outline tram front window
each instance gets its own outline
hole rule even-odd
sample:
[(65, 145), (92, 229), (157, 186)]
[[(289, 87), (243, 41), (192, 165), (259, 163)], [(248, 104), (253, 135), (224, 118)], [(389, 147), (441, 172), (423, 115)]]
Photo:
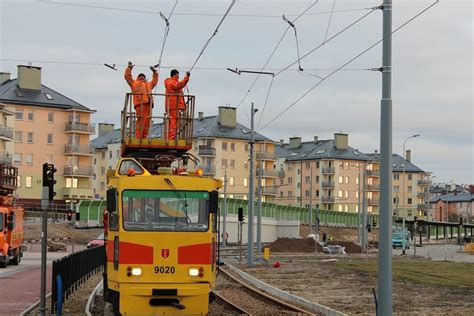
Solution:
[(139, 190), (124, 190), (122, 196), (123, 226), (125, 230), (132, 231), (207, 231), (209, 226), (209, 205), (208, 207), (209, 196), (209, 192), (183, 191), (161, 191)]

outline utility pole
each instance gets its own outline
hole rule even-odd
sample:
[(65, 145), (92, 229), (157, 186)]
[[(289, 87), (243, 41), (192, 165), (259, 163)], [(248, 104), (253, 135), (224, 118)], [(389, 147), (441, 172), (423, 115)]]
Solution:
[(362, 195), (361, 188), (361, 167), (362, 163), (359, 163), (358, 169), (359, 173), (358, 186), (358, 209), (357, 214), (358, 236), (358, 244), (361, 245), (361, 231), (362, 233), (361, 226), (361, 206), (362, 208), (361, 201), (361, 193)]
[(361, 234), (362, 244), (361, 242), (362, 247), (362, 251), (365, 252), (367, 251), (368, 236), (367, 231), (367, 207), (366, 190), (367, 192), (366, 183), (366, 166), (364, 162), (364, 164), (362, 182), (362, 223), (361, 227), (362, 229)]
[[(312, 187), (313, 179), (313, 173), (312, 164), (310, 167), (310, 184), (309, 209), (309, 230), (311, 235), (313, 233), (312, 216), (312, 195), (313, 185)], [(316, 221), (317, 223), (317, 219), (316, 217)]]
[(255, 142), (254, 119), (255, 114), (258, 110), (254, 110), (254, 104), (252, 101), (251, 108), (251, 122), (249, 154), (249, 186), (248, 209), (248, 236), (247, 259), (247, 264), (252, 267), (253, 263), (253, 241), (254, 239), (253, 232), (254, 226), (253, 228), (254, 219), (253, 215), (254, 201), (254, 153), (253, 151)]
[(383, 45), (382, 68), (382, 89), (381, 110), (380, 133), (381, 169), (380, 213), (379, 247), (378, 268), (379, 273), (378, 280), (378, 296), (377, 315), (389, 316), (393, 314), (392, 289), (392, 249), (391, 245), (392, 215), (392, 205), (391, 201), (392, 193), (392, 107), (391, 84), (392, 62), (392, 0), (383, 0), (382, 8), (383, 12)]
[(223, 227), (222, 238), (223, 236), (222, 246), (224, 249), (227, 245), (226, 244), (226, 233), (227, 233), (226, 229), (226, 225), (227, 207), (227, 181), (228, 183), (227, 176), (227, 169), (225, 169), (224, 182), (224, 190), (223, 209)]
[(259, 161), (258, 174), (258, 184), (257, 188), (258, 188), (257, 192), (258, 196), (257, 217), (257, 234), (256, 239), (257, 254), (259, 255), (263, 254), (261, 252), (261, 219), (262, 197), (262, 175), (263, 177), (262, 161)]

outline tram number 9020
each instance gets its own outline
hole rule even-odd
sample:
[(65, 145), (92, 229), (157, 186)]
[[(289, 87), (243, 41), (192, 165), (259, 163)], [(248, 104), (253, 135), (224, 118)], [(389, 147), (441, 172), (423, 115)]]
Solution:
[(154, 271), (155, 273), (166, 274), (174, 274), (175, 272), (175, 267), (165, 266), (156, 266), (154, 267)]

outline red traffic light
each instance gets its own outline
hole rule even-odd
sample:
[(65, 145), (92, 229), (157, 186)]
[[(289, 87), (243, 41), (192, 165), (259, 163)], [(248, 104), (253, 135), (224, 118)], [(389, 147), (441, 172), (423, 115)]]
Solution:
[(70, 221), (72, 220), (72, 212), (68, 212), (67, 215), (67, 220)]

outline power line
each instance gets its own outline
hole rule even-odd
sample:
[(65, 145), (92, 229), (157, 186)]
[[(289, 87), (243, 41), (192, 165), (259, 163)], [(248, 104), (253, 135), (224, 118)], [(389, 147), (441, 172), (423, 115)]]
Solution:
[(329, 17), (328, 25), (326, 31), (325, 37), (323, 42), (325, 42), (327, 38), (331, 22), (335, 6), (336, 2), (336, 0), (333, 0), (333, 3), (330, 16)]
[[(382, 38), (364, 50), (335, 70), (328, 75), (324, 77), (312, 87), (308, 90), (301, 96), (285, 108), (268, 122), (257, 132), (261, 131), (272, 123), (293, 107), (302, 99), (327, 79), (329, 78), (346, 66), (354, 61), (372, 49), (384, 40), (386, 38)], [(391, 32), (390, 35), (391, 36), (398, 31), (421, 15), (427, 11), (439, 2), (439, 0), (436, 0), (435, 2), (425, 8), (408, 20), (403, 23), (398, 27)]]
[[(45, 4), (51, 4), (67, 6), (82, 7), (96, 9), (100, 9), (114, 11), (131, 12), (145, 14), (159, 14), (158, 12), (154, 11), (131, 9), (112, 7), (93, 5), (82, 4), (76, 3), (69, 3), (54, 1), (38, 0), (36, 1)], [(227, 16), (232, 17), (255, 18), (281, 18), (281, 15), (250, 14), (230, 14)], [(205, 16), (210, 17), (221, 16), (221, 14), (215, 13), (205, 13), (183, 12), (177, 12), (173, 15), (182, 16)], [(368, 8), (357, 8), (351, 9), (337, 10), (332, 12), (333, 13), (342, 13), (360, 11), (366, 10)], [(314, 15), (331, 14), (331, 12), (332, 11), (321, 11), (317, 12), (306, 13), (304, 14), (310, 16)], [(297, 16), (297, 14), (287, 14), (288, 18), (289, 17)], [(163, 12), (163, 14), (170, 14), (167, 12)]]
[(268, 90), (266, 96), (263, 108), (262, 113), (260, 116), (259, 120), (257, 124), (257, 129), (259, 128), (261, 121), (263, 117), (263, 113), (264, 113), (266, 108), (268, 99), (270, 94), (271, 89), (273, 84), (274, 76), (272, 76)]

